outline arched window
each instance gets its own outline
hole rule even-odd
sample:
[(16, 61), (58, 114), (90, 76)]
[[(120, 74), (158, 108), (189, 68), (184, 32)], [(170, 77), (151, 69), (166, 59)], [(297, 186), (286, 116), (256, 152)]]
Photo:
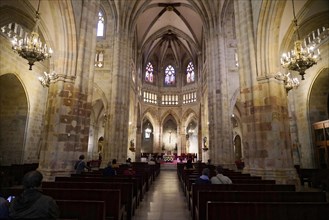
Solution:
[(97, 37), (103, 37), (104, 35), (104, 28), (105, 24), (104, 13), (100, 10), (98, 14), (97, 32)]
[(150, 63), (152, 62), (149, 62), (146, 67), (145, 70), (145, 81), (148, 82), (153, 83), (153, 70), (154, 72), (153, 65)]
[(187, 74), (186, 77), (186, 81), (187, 83), (191, 83), (195, 81), (195, 76), (194, 67), (192, 62), (189, 62), (189, 63), (186, 70)]
[(165, 85), (174, 85), (175, 83), (175, 69), (170, 65), (168, 65), (165, 70)]

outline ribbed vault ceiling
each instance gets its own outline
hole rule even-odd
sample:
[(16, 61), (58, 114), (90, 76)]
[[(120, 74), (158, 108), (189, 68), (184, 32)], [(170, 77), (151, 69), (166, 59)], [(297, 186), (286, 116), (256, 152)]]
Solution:
[(184, 0), (179, 1), (157, 0), (153, 0), (148, 4), (140, 9), (140, 13), (137, 18), (136, 26), (138, 47), (143, 55), (144, 61), (154, 56), (161, 62), (166, 59), (174, 59), (178, 65), (185, 57), (195, 59), (197, 54), (201, 49), (202, 34), (203, 26), (201, 18), (188, 1)]

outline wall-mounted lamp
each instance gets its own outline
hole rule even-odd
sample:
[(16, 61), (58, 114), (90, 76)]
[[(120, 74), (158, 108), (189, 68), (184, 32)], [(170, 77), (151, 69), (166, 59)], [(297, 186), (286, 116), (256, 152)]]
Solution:
[(50, 84), (54, 82), (54, 79), (55, 81), (58, 77), (59, 79), (59, 77), (56, 72), (52, 71), (54, 72), (48, 74), (47, 71), (46, 73), (45, 71), (43, 76), (38, 77), (38, 79), (43, 87), (49, 87)]
[(274, 76), (275, 78), (276, 79), (284, 82), (284, 84), (287, 94), (291, 89), (296, 88), (299, 86), (299, 81), (298, 79), (294, 77), (294, 78), (291, 77), (290, 72), (286, 73), (288, 74), (279, 72)]

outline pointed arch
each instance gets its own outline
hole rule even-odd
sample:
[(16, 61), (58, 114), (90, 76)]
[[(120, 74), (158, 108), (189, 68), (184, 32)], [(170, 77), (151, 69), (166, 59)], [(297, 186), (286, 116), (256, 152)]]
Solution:
[(8, 165), (12, 164), (23, 163), (24, 159), (25, 146), (26, 138), (26, 133), (29, 115), (29, 104), (27, 96), (26, 91), (20, 79), (14, 74), (9, 73), (0, 76), (0, 86), (1, 100), (0, 117), (1, 115), (0, 126), (1, 130), (0, 135), (0, 154), (2, 157), (2, 165)]

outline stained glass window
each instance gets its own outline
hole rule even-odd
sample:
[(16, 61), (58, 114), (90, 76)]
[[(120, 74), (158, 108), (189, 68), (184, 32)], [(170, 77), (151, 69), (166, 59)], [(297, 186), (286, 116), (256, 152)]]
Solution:
[(195, 76), (193, 63), (191, 62), (189, 62), (189, 63), (186, 70), (187, 74), (186, 77), (186, 81), (187, 83), (191, 83), (195, 81)]
[(152, 62), (149, 62), (146, 67), (145, 70), (145, 81), (148, 82), (153, 83), (153, 70), (154, 72), (153, 65), (150, 63)]
[(97, 37), (103, 37), (104, 35), (104, 15), (102, 11), (99, 11), (98, 16), (97, 32)]
[(165, 85), (174, 85), (175, 83), (175, 69), (170, 65), (168, 65), (165, 70)]

